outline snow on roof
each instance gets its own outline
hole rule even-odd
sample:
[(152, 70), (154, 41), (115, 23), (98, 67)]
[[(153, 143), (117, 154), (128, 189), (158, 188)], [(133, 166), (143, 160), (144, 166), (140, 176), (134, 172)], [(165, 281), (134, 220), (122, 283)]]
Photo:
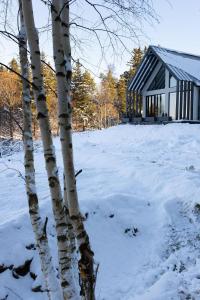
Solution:
[(194, 82), (198, 85), (200, 85), (200, 56), (195, 55), (181, 52), (157, 46), (150, 46), (150, 47), (159, 57), (172, 71), (174, 73), (178, 76), (179, 72), (180, 74), (189, 79), (184, 79), (186, 80), (190, 80)]

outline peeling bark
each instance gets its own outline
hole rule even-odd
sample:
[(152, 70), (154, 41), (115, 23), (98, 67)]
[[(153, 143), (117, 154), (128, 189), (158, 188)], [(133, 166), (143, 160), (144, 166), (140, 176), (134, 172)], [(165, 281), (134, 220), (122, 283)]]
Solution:
[(72, 299), (75, 293), (75, 289), (73, 285), (73, 281), (71, 269), (71, 261), (69, 253), (69, 245), (67, 237), (67, 231), (66, 216), (64, 210), (63, 201), (60, 183), (58, 175), (58, 171), (52, 138), (47, 107), (43, 81), (43, 77), (41, 71), (41, 64), (38, 33), (35, 26), (31, 0), (22, 0), (22, 5), (25, 24), (29, 46), (31, 55), (32, 73), (34, 85), (34, 89), (33, 90), (35, 98), (39, 124), (42, 138), (46, 168), (48, 176), (49, 186), (51, 195), (54, 217), (56, 225), (58, 252), (59, 269), (61, 285), (63, 293), (64, 300)]
[(59, 122), (60, 130), (60, 139), (62, 148), (62, 152), (67, 192), (67, 198), (69, 205), (69, 211), (81, 258), (80, 259), (78, 264), (80, 277), (81, 293), (84, 299), (91, 300), (95, 300), (95, 282), (96, 280), (94, 272), (94, 260), (93, 258), (94, 254), (91, 249), (88, 235), (84, 227), (83, 220), (80, 212), (77, 193), (75, 173), (74, 167), (72, 138), (71, 125), (71, 114), (72, 112), (70, 100), (71, 78), (72, 73), (71, 64), (71, 53), (69, 29), (69, 1), (63, 0), (58, 0), (60, 1), (53, 0), (51, 6), (52, 18), (53, 40), (54, 57), (58, 91)]
[[(52, 262), (52, 258), (49, 247), (48, 243), (48, 239), (40, 214), (38, 198), (36, 188), (35, 176), (34, 163), (34, 157), (33, 150), (34, 152), (32, 133), (32, 122), (31, 103), (31, 99), (30, 86), (25, 79), (29, 78), (28, 62), (27, 51), (27, 42), (26, 33), (23, 16), (22, 9), (21, 1), (19, 0), (20, 16), (20, 30), (18, 38), (19, 42), (19, 53), (21, 69), (22, 80), (22, 84), (23, 90), (22, 95), (24, 130), (23, 138), (24, 150), (25, 181), (26, 185), (26, 190), (29, 206), (29, 212), (32, 226), (39, 254), (42, 272), (45, 280), (46, 289), (48, 292), (48, 296), (50, 300), (62, 300), (58, 283), (56, 276), (55, 270)], [(16, 268), (15, 271), (18, 275), (22, 275), (29, 271), (28, 266), (30, 267), (30, 264), (25, 264), (24, 268)]]

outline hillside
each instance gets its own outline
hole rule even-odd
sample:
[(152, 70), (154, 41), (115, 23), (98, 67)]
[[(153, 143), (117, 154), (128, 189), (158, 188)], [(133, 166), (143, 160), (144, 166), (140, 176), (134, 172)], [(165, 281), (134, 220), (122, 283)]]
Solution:
[[(200, 174), (200, 125), (174, 124), (163, 126), (156, 125), (150, 126), (142, 126), (122, 125), (104, 130), (79, 133), (73, 135), (74, 141), (76, 170), (84, 170), (77, 178), (80, 202), (83, 215), (87, 214), (86, 224), (95, 254), (95, 260), (100, 264), (97, 283), (97, 300), (155, 300), (200, 299)], [(30, 291), (42, 282), (39, 266), (38, 257), (34, 248), (34, 241), (29, 218), (23, 176), (23, 152), (19, 152), (12, 155), (0, 158), (0, 242), (0, 299), (15, 300), (19, 299), (28, 300), (37, 300), (48, 299), (44, 293)], [(54, 227), (51, 220), (51, 208), (41, 146), (38, 141), (35, 154), (37, 183), (43, 217), (49, 216), (48, 229), (50, 241), (56, 264), (56, 257), (54, 241)], [(13, 269), (21, 265), (27, 260), (31, 260), (30, 271), (24, 276), (13, 276)], [(59, 139), (54, 139), (58, 160), (60, 176), (62, 175), (61, 153)], [(3, 272), (2, 265), (10, 267)], [(34, 281), (34, 275), (38, 276)]]

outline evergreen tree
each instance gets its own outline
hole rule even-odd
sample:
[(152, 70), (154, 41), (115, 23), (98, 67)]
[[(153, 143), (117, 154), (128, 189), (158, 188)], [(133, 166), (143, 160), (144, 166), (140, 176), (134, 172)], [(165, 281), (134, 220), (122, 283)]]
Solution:
[(120, 116), (121, 116), (123, 112), (124, 114), (126, 111), (126, 95), (127, 81), (125, 77), (126, 76), (121, 75), (120, 78), (117, 83), (117, 108)]
[(130, 61), (126, 64), (130, 67), (129, 72), (129, 78), (130, 80), (132, 76), (133, 77), (136, 72), (139, 65), (143, 57), (145, 49), (144, 50), (143, 52), (140, 47), (138, 48), (134, 48), (132, 52), (132, 55)]
[(79, 61), (77, 61), (73, 70), (72, 85), (72, 98), (74, 110), (74, 120), (73, 120), (77, 128), (81, 126), (84, 130), (86, 126), (90, 127), (94, 127), (95, 111), (94, 97), (96, 86), (95, 82), (91, 75), (88, 71), (82, 71), (81, 65)]
[(117, 88), (116, 90), (117, 85), (117, 81), (113, 74), (113, 72), (110, 68), (106, 74), (102, 74), (100, 75), (101, 79), (100, 88), (98, 98), (100, 108), (100, 112), (101, 118), (100, 116), (101, 122), (101, 127), (102, 125), (105, 127), (112, 125), (112, 121), (118, 119), (117, 98)]
[(123, 113), (127, 112), (126, 111), (126, 91), (130, 81), (133, 77), (137, 70), (146, 51), (147, 50), (146, 46), (142, 51), (140, 47), (139, 48), (135, 48), (133, 49), (131, 58), (127, 64), (129, 66), (129, 70), (120, 75), (120, 79), (118, 80), (117, 87), (117, 103), (120, 117)]

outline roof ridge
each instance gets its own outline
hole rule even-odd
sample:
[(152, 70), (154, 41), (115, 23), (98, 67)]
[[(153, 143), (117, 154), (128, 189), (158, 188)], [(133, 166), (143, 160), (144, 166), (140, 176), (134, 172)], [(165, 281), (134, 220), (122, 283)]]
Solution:
[(189, 55), (189, 57), (193, 57), (199, 59), (200, 59), (200, 55), (198, 55), (194, 54), (181, 51), (168, 48), (154, 45), (149, 45), (149, 47), (154, 48), (165, 50), (169, 52), (172, 52), (179, 55), (184, 55), (188, 57)]

